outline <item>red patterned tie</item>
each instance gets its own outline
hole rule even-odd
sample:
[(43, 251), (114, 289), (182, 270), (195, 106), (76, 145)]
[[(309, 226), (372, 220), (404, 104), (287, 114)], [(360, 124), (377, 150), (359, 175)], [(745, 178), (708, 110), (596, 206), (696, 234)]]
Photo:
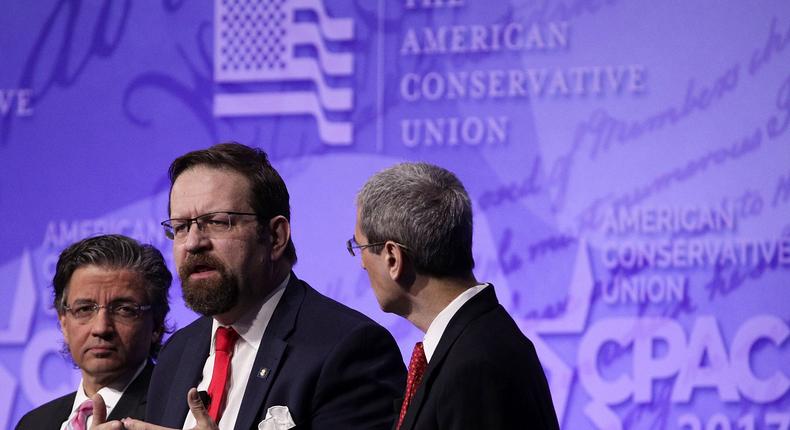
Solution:
[(78, 407), (76, 415), (69, 422), (66, 428), (69, 430), (83, 430), (87, 429), (87, 418), (92, 415), (93, 409), (93, 402), (91, 399), (87, 399)]
[(406, 389), (402, 405), (396, 430), (400, 429), (407, 411), (409, 404), (421, 382), (427, 365), (427, 362), (422, 341), (415, 344), (409, 364)]
[(234, 346), (239, 336), (231, 327), (218, 327), (216, 334), (215, 345), (215, 357), (212, 376), (208, 391), (211, 400), (208, 412), (214, 422), (218, 423), (221, 417), (225, 404), (227, 393), (228, 378), (230, 374), (230, 361), (233, 354)]

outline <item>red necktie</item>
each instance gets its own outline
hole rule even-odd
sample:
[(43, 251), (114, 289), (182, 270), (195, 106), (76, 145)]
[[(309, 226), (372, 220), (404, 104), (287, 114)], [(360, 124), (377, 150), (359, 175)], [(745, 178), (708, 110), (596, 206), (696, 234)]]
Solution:
[(212, 420), (217, 424), (220, 420), (227, 396), (227, 388), (228, 378), (230, 374), (230, 361), (233, 354), (234, 346), (239, 336), (231, 327), (218, 327), (216, 334), (215, 345), (215, 357), (212, 376), (208, 391), (211, 400), (208, 412)]
[(71, 430), (83, 430), (87, 429), (87, 418), (92, 415), (93, 407), (93, 402), (91, 399), (87, 399), (78, 407), (76, 415), (69, 422), (66, 429)]
[(400, 429), (407, 411), (409, 404), (421, 382), (427, 365), (427, 361), (422, 342), (416, 342), (409, 364), (406, 389), (402, 405), (396, 430)]

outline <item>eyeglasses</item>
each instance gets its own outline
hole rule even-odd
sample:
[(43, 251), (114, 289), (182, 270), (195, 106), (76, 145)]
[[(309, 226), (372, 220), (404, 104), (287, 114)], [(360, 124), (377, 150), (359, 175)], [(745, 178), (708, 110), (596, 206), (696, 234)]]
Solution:
[[(388, 241), (384, 241), (380, 242), (364, 244), (358, 244), (353, 236), (346, 241), (346, 246), (347, 250), (351, 256), (356, 256), (354, 249), (363, 249), (376, 246), (380, 246), (386, 244)], [(409, 248), (399, 243), (391, 241), (396, 245), (406, 250), (409, 250)]]
[(196, 224), (199, 231), (209, 235), (221, 234), (230, 231), (234, 224), (233, 216), (258, 216), (254, 213), (242, 212), (221, 211), (206, 213), (194, 218), (176, 219), (169, 219), (161, 222), (167, 237), (172, 240), (185, 240), (191, 228), (192, 222)]
[(151, 305), (143, 305), (127, 302), (116, 302), (105, 305), (101, 305), (91, 302), (86, 302), (73, 306), (64, 305), (63, 309), (69, 313), (75, 320), (82, 323), (86, 323), (92, 320), (98, 313), (100, 309), (105, 308), (113, 321), (128, 322), (132, 322), (138, 318), (145, 312), (151, 309)]

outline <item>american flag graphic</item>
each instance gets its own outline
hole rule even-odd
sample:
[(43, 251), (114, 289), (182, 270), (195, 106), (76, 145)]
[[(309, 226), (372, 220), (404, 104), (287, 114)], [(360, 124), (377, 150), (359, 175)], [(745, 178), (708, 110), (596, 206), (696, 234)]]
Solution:
[[(353, 56), (349, 49), (345, 52), (329, 51), (327, 42), (349, 42), (353, 40), (353, 20), (348, 18), (330, 18), (320, 0), (215, 0), (214, 32), (214, 77), (217, 84), (250, 83), (280, 83), (296, 81), (313, 82), (310, 88), (266, 90), (227, 91), (217, 90), (214, 95), (214, 115), (218, 117), (236, 116), (310, 115), (315, 119), (321, 140), (328, 145), (347, 145), (352, 143), (353, 128), (350, 121), (334, 121), (327, 118), (327, 112), (350, 112), (353, 106), (353, 91), (351, 87), (330, 86), (327, 81), (331, 77), (350, 77), (353, 73)], [(296, 55), (299, 46), (307, 46), (315, 55)], [(296, 20), (298, 12), (306, 12), (318, 20)]]

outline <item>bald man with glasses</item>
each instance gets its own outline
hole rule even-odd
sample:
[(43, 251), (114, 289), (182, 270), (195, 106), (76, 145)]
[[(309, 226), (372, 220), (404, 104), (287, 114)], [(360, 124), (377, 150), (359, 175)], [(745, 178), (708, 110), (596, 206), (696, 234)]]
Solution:
[(59, 257), (53, 281), (54, 301), (64, 339), (65, 351), (81, 372), (82, 379), (76, 391), (47, 403), (27, 413), (17, 425), (16, 429), (86, 429), (104, 422), (128, 417), (143, 418), (145, 414), (147, 391), (153, 368), (152, 360), (157, 356), (165, 329), (165, 319), (169, 310), (168, 293), (172, 278), (160, 252), (150, 245), (142, 245), (130, 238), (118, 235), (104, 235), (81, 240), (64, 250)]

